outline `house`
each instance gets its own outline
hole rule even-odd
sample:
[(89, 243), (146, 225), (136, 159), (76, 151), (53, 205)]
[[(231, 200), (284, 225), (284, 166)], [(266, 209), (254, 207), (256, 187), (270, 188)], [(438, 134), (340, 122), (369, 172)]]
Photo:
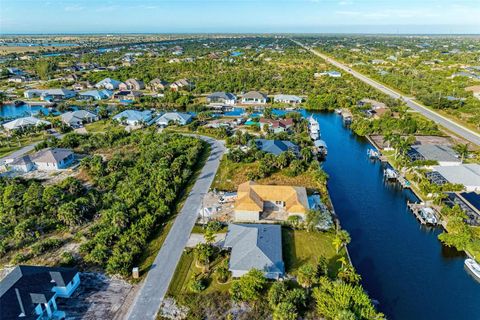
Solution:
[(36, 169), (44, 171), (48, 171), (64, 169), (70, 166), (73, 162), (75, 158), (74, 154), (71, 150), (67, 149), (59, 148), (48, 148), (37, 152), (30, 157), (30, 159)]
[(293, 104), (299, 104), (302, 102), (302, 98), (294, 95), (291, 95), (279, 94), (274, 96), (274, 102), (280, 103)]
[(427, 144), (420, 145), (415, 145), (411, 147), (407, 154), (411, 161), (415, 161), (419, 160), (422, 161), (426, 160), (435, 161), (441, 166), (456, 166), (461, 164), (462, 162), (454, 150), (448, 146), (443, 145)]
[(259, 150), (260, 150), (267, 153), (271, 153), (277, 156), (284, 152), (291, 151), (296, 154), (298, 154), (299, 149), (297, 145), (289, 141), (283, 140), (272, 140), (260, 139), (256, 139), (255, 144)]
[(242, 104), (266, 104), (268, 99), (267, 95), (261, 92), (255, 91), (250, 91), (243, 95), (241, 100)]
[(476, 86), (472, 86), (465, 88), (465, 91), (470, 92), (472, 92), (473, 96), (478, 99), (480, 100), (480, 85), (474, 85)]
[(187, 113), (173, 112), (169, 112), (162, 115), (156, 120), (156, 124), (162, 127), (164, 127), (168, 126), (172, 122), (176, 124), (183, 125), (185, 125), (193, 120), (193, 116)]
[(142, 111), (132, 110), (126, 110), (114, 116), (113, 119), (123, 124), (134, 126), (139, 125), (143, 123), (148, 123), (152, 118), (152, 112), (149, 110)]
[(473, 192), (458, 192), (454, 193), (447, 193), (447, 198), (443, 200), (448, 206), (452, 207), (458, 205), (465, 213), (467, 217), (466, 221), (469, 225), (480, 226), (480, 194)]
[(271, 129), (274, 133), (278, 133), (288, 131), (292, 127), (294, 123), (292, 118), (275, 120), (271, 119), (264, 118), (260, 118), (259, 122), (261, 127), (262, 131), (267, 131), (267, 129)]
[(341, 77), (341, 73), (337, 71), (327, 71), (325, 72), (315, 73), (314, 76), (316, 78), (322, 77), (326, 75), (330, 77), (337, 78)]
[(226, 105), (235, 105), (237, 98), (233, 93), (223, 92), (215, 92), (209, 95), (208, 95), (206, 99), (207, 103), (213, 104)]
[(128, 101), (126, 102), (134, 101), (144, 95), (143, 94), (143, 93), (139, 91), (131, 91), (127, 90), (129, 91), (119, 91), (115, 93), (114, 92), (113, 99), (114, 99), (122, 101)]
[(56, 101), (68, 99), (72, 98), (76, 96), (76, 92), (74, 91), (62, 88), (60, 89), (48, 89), (44, 90), (40, 89), (31, 89), (24, 91), (24, 97), (28, 99), (37, 98), (35, 97), (40, 97), (41, 100), (50, 101)]
[(170, 85), (171, 90), (175, 91), (179, 91), (183, 90), (187, 91), (191, 90), (194, 86), (194, 84), (188, 80), (186, 79), (181, 79), (174, 82)]
[(480, 164), (462, 164), (455, 166), (434, 166), (432, 170), (436, 173), (434, 183), (438, 184), (442, 184), (446, 182), (454, 184), (460, 184), (464, 185), (467, 192), (480, 191)]
[(304, 217), (309, 208), (308, 200), (306, 190), (304, 187), (270, 185), (260, 185), (252, 181), (250, 181), (239, 185), (237, 192), (237, 198), (235, 202), (234, 209), (235, 220), (240, 221), (259, 221), (263, 213), (268, 214), (272, 212), (278, 212), (286, 214), (287, 216), (296, 215)]
[(90, 82), (86, 81), (80, 81), (82, 82), (78, 82), (72, 85), (72, 89), (76, 91), (78, 91), (86, 89), (93, 88), (93, 86)]
[(106, 78), (95, 84), (95, 87), (99, 89), (103, 89), (114, 90), (119, 89), (119, 85), (122, 83), (120, 81), (109, 78)]
[(169, 83), (166, 81), (162, 80), (158, 78), (155, 78), (149, 82), (148, 86), (151, 91), (156, 91), (156, 92), (165, 90), (169, 87)]
[(224, 248), (231, 250), (229, 265), (229, 269), (235, 278), (240, 277), (252, 269), (257, 269), (263, 272), (265, 277), (271, 279), (277, 279), (282, 278), (285, 272), (285, 268), (282, 256), (282, 246), (281, 225), (251, 224), (230, 224), (227, 233), (224, 243)]
[(18, 118), (12, 121), (3, 124), (4, 128), (9, 131), (14, 130), (24, 129), (25, 128), (35, 126), (50, 126), (51, 124), (50, 122), (33, 117), (25, 117), (21, 118)]
[(129, 79), (119, 85), (119, 90), (123, 91), (130, 90), (141, 90), (145, 89), (145, 86), (143, 81), (134, 79), (130, 78), (132, 79)]
[(102, 90), (91, 90), (79, 93), (78, 98), (80, 100), (103, 100), (108, 99), (113, 96), (113, 92), (109, 90), (104, 89)]
[(65, 312), (58, 310), (56, 298), (69, 298), (78, 287), (80, 283), (80, 274), (76, 269), (20, 265), (16, 267), (0, 281), (0, 315), (2, 319), (64, 319), (66, 316)]
[(19, 75), (24, 75), (25, 73), (24, 71), (18, 68), (14, 67), (7, 67), (6, 70), (7, 70), (9, 74), (14, 75), (21, 76)]
[(25, 173), (30, 171), (34, 169), (34, 165), (32, 161), (31, 160), (29, 155), (25, 155), (15, 159), (11, 162), (7, 163), (8, 168), (12, 170), (13, 171), (19, 172), (23, 172)]
[(61, 118), (62, 122), (68, 125), (73, 127), (78, 126), (80, 126), (85, 123), (89, 123), (94, 122), (99, 120), (99, 116), (92, 112), (85, 110), (75, 110), (77, 111), (67, 112), (61, 115)]
[(8, 78), (7, 82), (12, 83), (23, 83), (28, 81), (28, 79), (24, 76), (13, 76), (9, 78)]

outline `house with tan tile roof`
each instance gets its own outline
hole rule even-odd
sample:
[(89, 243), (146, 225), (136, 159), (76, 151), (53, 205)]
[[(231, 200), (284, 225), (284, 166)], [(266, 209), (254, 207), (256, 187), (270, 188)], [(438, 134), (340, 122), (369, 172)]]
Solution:
[(237, 192), (237, 198), (234, 207), (235, 220), (240, 221), (259, 221), (262, 215), (267, 216), (271, 213), (279, 213), (287, 217), (291, 215), (296, 215), (304, 217), (309, 208), (308, 199), (305, 187), (272, 185), (260, 185), (253, 181), (249, 181), (239, 185)]

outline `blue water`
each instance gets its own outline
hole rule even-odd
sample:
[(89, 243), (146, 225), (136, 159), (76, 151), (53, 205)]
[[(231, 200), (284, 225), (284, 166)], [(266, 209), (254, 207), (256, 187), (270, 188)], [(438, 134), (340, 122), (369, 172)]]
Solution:
[(243, 115), (246, 112), (245, 108), (234, 107), (232, 111), (226, 112), (225, 111), (224, 116), (233, 117), (239, 117)]
[(0, 117), (6, 119), (14, 119), (22, 117), (31, 116), (37, 115), (40, 111), (47, 115), (50, 113), (49, 109), (42, 106), (31, 106), (27, 104), (23, 104), (18, 106), (12, 105), (4, 105), (0, 106)]
[(393, 185), (386, 185), (383, 180), (381, 163), (372, 163), (366, 156), (367, 149), (373, 147), (366, 140), (357, 136), (343, 126), (340, 116), (333, 114), (318, 114), (314, 115), (320, 124), (322, 137), (328, 145), (328, 155), (323, 167), (330, 177), (328, 185), (334, 207), (342, 225), (350, 234), (352, 239), (349, 249), (353, 263), (362, 278), (362, 284), (372, 298), (380, 301), (379, 308), (390, 319), (480, 319), (480, 285), (464, 269), (464, 255), (453, 250), (443, 247), (437, 238), (440, 229), (429, 229), (422, 227), (407, 209), (405, 202), (416, 198), (410, 191), (403, 190)]
[(35, 42), (28, 42), (30, 43), (24, 42), (3, 42), (0, 44), (4, 46), (23, 47), (41, 47), (39, 46), (46, 47), (54, 47), (52, 46), (59, 47), (70, 47), (79, 46), (78, 44), (74, 43), (66, 43), (54, 42), (46, 43), (48, 42), (43, 43)]
[(231, 56), (234, 57), (238, 57), (242, 55), (243, 55), (243, 53), (238, 51), (235, 51), (231, 53)]

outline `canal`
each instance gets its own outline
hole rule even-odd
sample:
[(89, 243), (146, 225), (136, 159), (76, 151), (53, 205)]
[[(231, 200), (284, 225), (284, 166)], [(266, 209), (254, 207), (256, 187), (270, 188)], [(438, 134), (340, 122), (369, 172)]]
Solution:
[(386, 185), (383, 180), (383, 170), (380, 163), (371, 162), (367, 157), (367, 149), (372, 147), (366, 139), (359, 137), (343, 126), (341, 117), (332, 113), (316, 113), (315, 116), (320, 123), (322, 138), (328, 144), (328, 156), (323, 168), (330, 176), (329, 189), (334, 207), (343, 227), (350, 233), (352, 239), (349, 249), (353, 263), (362, 278), (362, 284), (372, 298), (380, 301), (379, 310), (391, 319), (480, 319), (480, 285), (464, 269), (464, 255), (456, 251), (443, 247), (436, 237), (441, 230), (422, 227), (407, 209), (406, 202), (417, 198), (409, 191), (400, 189), (394, 185)]

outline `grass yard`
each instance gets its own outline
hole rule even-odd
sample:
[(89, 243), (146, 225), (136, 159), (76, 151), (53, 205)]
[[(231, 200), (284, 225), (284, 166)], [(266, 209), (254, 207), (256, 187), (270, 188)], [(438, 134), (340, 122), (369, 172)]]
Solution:
[(17, 138), (10, 138), (8, 142), (6, 137), (0, 137), (1, 140), (0, 145), (0, 157), (3, 157), (30, 144), (44, 140), (48, 136), (46, 132), (36, 133), (28, 136), (24, 136)]
[(86, 129), (88, 133), (103, 133), (107, 131), (108, 129), (109, 128), (115, 126), (111, 121), (107, 120), (102, 120), (91, 123), (85, 124), (85, 129)]
[(332, 276), (336, 275), (341, 263), (337, 261), (341, 256), (346, 257), (346, 252), (343, 248), (338, 255), (332, 243), (335, 234), (328, 232), (308, 232), (304, 230), (295, 230), (283, 226), (282, 231), (283, 257), (285, 264), (286, 272), (289, 273), (295, 274), (299, 268), (304, 264), (309, 263), (316, 265), (320, 256), (324, 256), (329, 262), (329, 271)]

